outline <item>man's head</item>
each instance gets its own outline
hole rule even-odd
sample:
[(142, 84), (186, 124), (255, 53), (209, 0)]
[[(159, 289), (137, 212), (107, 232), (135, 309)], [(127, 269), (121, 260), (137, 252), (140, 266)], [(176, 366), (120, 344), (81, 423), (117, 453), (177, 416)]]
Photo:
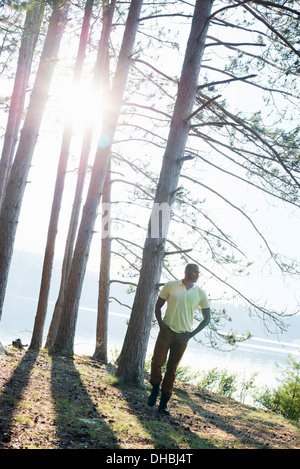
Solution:
[(194, 264), (190, 263), (192, 264), (187, 264), (185, 270), (185, 278), (188, 280), (195, 282), (198, 280), (200, 272), (197, 264)]

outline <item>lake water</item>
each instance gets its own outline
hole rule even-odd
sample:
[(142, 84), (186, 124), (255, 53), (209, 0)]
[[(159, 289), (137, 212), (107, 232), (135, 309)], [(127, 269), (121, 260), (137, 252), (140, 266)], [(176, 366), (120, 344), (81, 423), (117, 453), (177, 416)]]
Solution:
[[(255, 372), (259, 373), (256, 379), (257, 384), (262, 385), (275, 386), (277, 383), (276, 377), (277, 375), (275, 363), (285, 366), (288, 353), (300, 357), (300, 343), (295, 343), (279, 342), (275, 340), (257, 338), (253, 337), (247, 341), (239, 344), (235, 350), (227, 351), (216, 350), (197, 343), (194, 339), (190, 340), (186, 351), (182, 359), (181, 364), (189, 367), (196, 372), (202, 370), (207, 371), (215, 367), (228, 370), (229, 372), (238, 373), (242, 377), (249, 378)], [(114, 355), (116, 350), (120, 351), (126, 331), (125, 317), (117, 313), (110, 313), (109, 322), (109, 328), (108, 347), (110, 358)], [(77, 335), (75, 339), (74, 353), (92, 355), (95, 349), (95, 338), (87, 335)], [(157, 330), (155, 328), (151, 333), (148, 346), (147, 358), (151, 357), (157, 334)], [(118, 334), (114, 333), (118, 329)]]
[[(194, 371), (207, 371), (215, 367), (222, 369), (226, 369), (231, 373), (238, 373), (241, 379), (248, 379), (257, 371), (256, 386), (276, 387), (277, 383), (276, 379), (279, 375), (274, 364), (285, 365), (288, 354), (292, 353), (296, 358), (300, 356), (300, 343), (298, 339), (291, 342), (279, 342), (270, 338), (253, 337), (244, 343), (240, 343), (236, 350), (228, 351), (220, 351), (197, 344), (194, 340), (190, 341), (181, 363), (188, 366)], [(0, 324), (0, 340), (4, 346), (10, 345), (14, 339), (20, 338), (23, 344), (29, 344), (31, 339), (31, 332), (33, 328), (36, 304), (37, 300), (33, 298), (14, 297), (14, 302), (10, 304), (10, 314), (4, 314)], [(94, 309), (81, 307), (79, 312), (74, 347), (75, 354), (93, 355), (95, 347), (96, 313)], [(110, 359), (116, 358), (117, 354), (121, 350), (126, 331), (129, 315), (112, 311), (109, 315), (108, 340), (108, 350)], [(151, 356), (158, 330), (154, 329), (149, 340), (147, 359)], [(53, 303), (49, 305), (48, 315), (51, 319)], [(45, 326), (45, 334), (47, 333), (50, 319), (47, 318)]]

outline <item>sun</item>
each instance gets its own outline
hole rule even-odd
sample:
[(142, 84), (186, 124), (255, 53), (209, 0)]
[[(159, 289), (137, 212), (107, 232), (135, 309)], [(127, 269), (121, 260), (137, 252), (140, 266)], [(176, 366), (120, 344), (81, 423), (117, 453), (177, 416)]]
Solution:
[(84, 131), (87, 126), (94, 126), (98, 128), (102, 125), (102, 111), (103, 107), (102, 104), (101, 93), (97, 90), (93, 89), (93, 87), (88, 87), (81, 83), (78, 86), (72, 87), (66, 110), (67, 110), (67, 115), (73, 124), (74, 131)]
[(82, 80), (79, 84), (71, 84), (67, 82), (63, 82), (55, 87), (54, 94), (57, 102), (59, 117), (63, 116), (66, 121), (72, 126), (72, 132), (76, 135), (84, 133), (86, 129), (92, 127), (96, 130), (102, 129), (102, 117), (103, 103), (101, 90), (94, 87)]

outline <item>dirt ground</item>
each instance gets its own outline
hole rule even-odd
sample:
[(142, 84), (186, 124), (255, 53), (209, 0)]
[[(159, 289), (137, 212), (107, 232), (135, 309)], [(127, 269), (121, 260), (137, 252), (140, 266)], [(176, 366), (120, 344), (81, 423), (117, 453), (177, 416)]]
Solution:
[(169, 407), (172, 417), (161, 417), (154, 408), (147, 407), (147, 399), (149, 388), (145, 378), (145, 389), (132, 388), (119, 385), (114, 375), (114, 367), (94, 360), (90, 357), (76, 356), (72, 358), (49, 356), (45, 350), (36, 353), (10, 348), (7, 354), (0, 362), (0, 449), (150, 449), (154, 448), (167, 449), (300, 449), (299, 425), (289, 421), (273, 413), (254, 408), (190, 385), (177, 383)]

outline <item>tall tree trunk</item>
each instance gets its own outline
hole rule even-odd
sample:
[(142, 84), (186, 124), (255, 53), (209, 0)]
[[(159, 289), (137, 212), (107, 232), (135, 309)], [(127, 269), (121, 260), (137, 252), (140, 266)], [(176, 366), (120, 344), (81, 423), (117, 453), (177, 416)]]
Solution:
[[(67, 166), (72, 135), (72, 117), (68, 114), (65, 123), (55, 186), (47, 237), (40, 290), (39, 298), (31, 343), (29, 349), (36, 350), (41, 347), (45, 320), (46, 316), (53, 264), (56, 237), (58, 228), (58, 223), (64, 187), (65, 178)], [(85, 9), (76, 61), (74, 69), (73, 82), (74, 87), (79, 84), (83, 66), (89, 34), (92, 11), (94, 0), (87, 0)]]
[[(66, 288), (61, 320), (57, 336), (51, 351), (69, 355), (73, 355), (73, 347), (77, 317), (80, 298), (94, 227), (97, 216), (97, 212), (102, 192), (108, 164), (110, 159), (110, 151), (117, 124), (128, 74), (131, 62), (131, 57), (135, 41), (140, 13), (143, 2), (142, 0), (132, 0), (130, 6), (119, 57), (116, 71), (110, 96), (110, 109), (104, 117), (103, 127), (101, 136), (96, 154), (92, 172), (86, 201), (83, 211), (69, 276)], [(109, 141), (109, 145), (103, 148), (103, 141), (102, 137)]]
[[(78, 224), (84, 184), (93, 133), (93, 122), (87, 124), (85, 129), (82, 147), (75, 194), (66, 243), (63, 263), (61, 276), (61, 280), (59, 292), (49, 330), (46, 342), (46, 348), (51, 349), (55, 341), (60, 321), (66, 285), (71, 265), (75, 240)], [(116, 0), (112, 0), (109, 4), (106, 0), (103, 3), (103, 26), (99, 43), (94, 75), (93, 82), (93, 87), (95, 94), (95, 99), (97, 99), (97, 95), (101, 96), (101, 90), (104, 80), (106, 87), (107, 76), (107, 67), (109, 48), (109, 39), (112, 26), (112, 22), (115, 9)]]
[[(107, 362), (108, 328), (109, 295), (110, 291), (110, 276), (111, 254), (111, 239), (110, 235), (111, 221), (111, 160), (109, 162), (103, 189), (102, 202), (102, 229), (101, 246), (100, 267), (97, 314), (96, 337), (96, 345), (94, 355), (95, 359)], [(106, 66), (103, 75), (103, 82), (104, 92), (107, 96), (109, 93), (109, 56), (107, 56)]]
[(26, 14), (18, 61), (10, 107), (2, 151), (0, 165), (0, 207), (12, 163), (19, 132), (20, 125), (24, 108), (25, 97), (29, 79), (34, 52), (40, 29), (44, 11), (46, 5), (37, 5), (33, 8), (29, 8)]
[[(164, 259), (166, 237), (170, 219), (170, 209), (174, 203), (183, 161), (185, 148), (190, 128), (189, 117), (192, 111), (195, 100), (202, 57), (203, 54), (213, 0), (197, 0), (195, 6), (191, 29), (187, 45), (180, 81), (168, 138), (148, 229), (148, 234), (144, 247), (141, 271), (131, 315), (122, 350), (118, 360), (117, 376), (123, 381), (138, 385), (142, 382), (143, 371), (157, 291)], [(166, 211), (162, 213), (162, 221), (164, 225), (160, 227), (161, 233), (153, 232), (159, 215), (158, 208)]]
[(69, 1), (56, 1), (51, 16), (43, 50), (28, 108), (18, 147), (1, 207), (0, 218), (0, 315), (1, 318), (2, 312), (8, 276), (19, 216), (28, 174), (30, 167), (44, 111), (48, 96), (49, 89), (52, 77), (57, 60), (59, 48), (64, 29), (66, 19), (70, 4)]
[(111, 184), (110, 165), (107, 172), (103, 190), (102, 203), (102, 232), (101, 255), (99, 286), (98, 299), (98, 308), (96, 334), (96, 346), (94, 354), (95, 359), (107, 362), (108, 324), (109, 299), (110, 287), (110, 275), (111, 253), (111, 239), (110, 235), (111, 213)]

